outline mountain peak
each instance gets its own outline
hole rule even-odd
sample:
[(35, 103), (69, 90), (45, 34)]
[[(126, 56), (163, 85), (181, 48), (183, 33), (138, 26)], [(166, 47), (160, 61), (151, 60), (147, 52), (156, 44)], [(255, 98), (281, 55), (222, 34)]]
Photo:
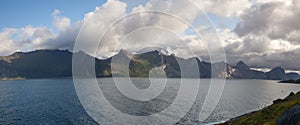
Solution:
[(271, 70), (285, 70), (281, 67), (276, 67)]
[[(277, 67), (266, 73), (250, 69), (244, 62), (240, 61), (237, 63), (236, 67), (229, 66), (226, 62), (212, 63), (202, 61), (195, 57), (187, 59), (184, 59), (177, 57), (173, 54), (169, 55), (165, 55), (158, 50), (153, 50), (142, 53), (132, 53), (122, 48), (119, 53), (109, 58), (101, 60), (97, 59), (95, 60), (97, 65), (95, 69), (97, 77), (110, 77), (112, 73), (111, 70), (112, 58), (118, 59), (114, 63), (121, 67), (127, 67), (127, 65), (122, 65), (130, 61), (135, 65), (130, 65), (132, 69), (132, 76), (137, 77), (145, 77), (153, 67), (165, 66), (164, 69), (168, 77), (180, 78), (189, 77), (193, 78), (196, 77), (207, 78), (220, 77), (244, 79), (242, 78), (251, 79), (263, 79), (282, 80), (286, 78), (299, 78), (300, 76), (295, 73), (286, 75), (284, 69), (280, 67)], [(19, 52), (10, 56), (2, 57), (0, 55), (0, 77), (11, 77), (38, 78), (67, 77), (72, 77), (72, 58), (74, 54), (81, 56), (83, 61), (87, 58), (95, 58), (81, 51), (75, 53), (65, 50), (36, 50), (38, 51), (26, 52)], [(183, 65), (186, 71), (192, 71), (197, 70), (200, 72), (200, 76), (196, 74), (189, 74), (182, 76), (179, 63)], [(219, 71), (212, 75), (212, 65), (218, 68), (213, 70)], [(121, 76), (124, 75), (122, 70), (116, 73)], [(128, 59), (128, 55), (132, 55), (137, 54), (133, 57)], [(198, 67), (198, 69), (194, 69)]]
[(122, 54), (127, 56), (128, 57), (132, 56), (133, 54), (130, 52), (126, 50), (122, 49), (119, 51), (119, 54)]
[(281, 67), (278, 67), (274, 68), (270, 71), (266, 73), (269, 79), (278, 80), (283, 80), (285, 77), (285, 70)]
[(153, 50), (153, 51), (146, 52), (146, 53), (150, 53), (158, 55), (162, 53), (161, 52), (157, 50)]
[(236, 66), (237, 69), (250, 70), (250, 69), (243, 61), (239, 61)]

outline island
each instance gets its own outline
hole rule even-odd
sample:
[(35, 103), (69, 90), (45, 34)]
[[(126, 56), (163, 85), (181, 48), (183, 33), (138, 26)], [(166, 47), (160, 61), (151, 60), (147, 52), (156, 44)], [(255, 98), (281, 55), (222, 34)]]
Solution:
[(288, 80), (284, 80), (279, 82), (282, 83), (293, 83), (300, 84), (300, 79), (296, 80), (292, 79)]

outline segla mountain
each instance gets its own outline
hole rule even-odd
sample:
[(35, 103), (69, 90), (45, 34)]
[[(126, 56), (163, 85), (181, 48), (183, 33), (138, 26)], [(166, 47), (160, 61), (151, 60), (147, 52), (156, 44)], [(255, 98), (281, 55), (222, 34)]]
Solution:
[[(154, 69), (160, 69), (156, 71), (156, 77), (160, 77), (162, 72), (159, 71), (162, 70), (166, 77), (171, 78), (217, 78), (240, 79), (270, 79), (274, 80), (295, 79), (300, 78), (299, 74), (295, 73), (290, 73), (286, 74), (284, 69), (277, 67), (268, 72), (263, 72), (250, 69), (243, 61), (238, 62), (236, 66), (232, 66), (224, 62), (212, 63), (201, 61), (197, 58), (193, 58), (185, 59), (177, 57), (173, 54), (169, 55), (164, 54), (156, 50), (144, 53), (136, 54), (131, 53), (125, 50), (121, 50), (118, 54), (106, 59), (99, 59), (86, 54), (82, 52), (73, 53), (67, 50), (37, 50), (30, 52), (17, 52), (9, 56), (4, 56), (0, 57), (0, 78), (23, 78), (27, 79), (38, 78), (51, 78), (72, 77), (72, 58), (74, 54), (80, 56), (82, 60), (91, 59), (95, 60), (95, 73), (90, 73), (96, 75), (96, 77), (110, 77), (115, 76), (120, 77), (124, 77), (128, 76), (133, 77), (149, 77), (149, 72)], [(186, 71), (195, 71), (196, 66), (199, 74), (189, 73), (181, 74), (182, 68)], [(112, 72), (112, 68), (116, 68), (119, 69)]]

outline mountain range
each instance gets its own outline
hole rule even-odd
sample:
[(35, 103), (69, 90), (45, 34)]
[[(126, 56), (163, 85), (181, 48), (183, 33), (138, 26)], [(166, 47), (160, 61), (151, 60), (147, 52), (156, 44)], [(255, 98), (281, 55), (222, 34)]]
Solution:
[(234, 66), (232, 66), (224, 62), (212, 63), (201, 61), (196, 57), (185, 59), (177, 57), (173, 54), (169, 55), (164, 54), (156, 50), (144, 53), (134, 54), (122, 49), (118, 54), (106, 59), (98, 59), (82, 52), (73, 53), (67, 50), (38, 50), (30, 52), (17, 52), (11, 55), (0, 57), (0, 78), (4, 79), (15, 78), (22, 78), (26, 79), (39, 78), (51, 78), (72, 77), (72, 59), (73, 55), (81, 55), (82, 60), (89, 59), (95, 59), (95, 73), (97, 77), (111, 77), (113, 76), (124, 77), (128, 76), (133, 77), (148, 77), (152, 75), (151, 77), (185, 78), (216, 78), (239, 79), (262, 79), (277, 80), (296, 79), (300, 78), (299, 74), (295, 73), (285, 73), (284, 69), (280, 67), (276, 67), (268, 72), (263, 72), (250, 69), (245, 63), (241, 61)]

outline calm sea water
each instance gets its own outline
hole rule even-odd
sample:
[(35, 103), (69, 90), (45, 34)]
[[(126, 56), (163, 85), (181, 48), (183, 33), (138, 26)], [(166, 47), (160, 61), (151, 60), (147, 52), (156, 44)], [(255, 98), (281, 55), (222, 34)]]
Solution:
[[(60, 124), (98, 124), (85, 111), (78, 98), (75, 91), (73, 81), (70, 79), (42, 79), (38, 80), (8, 81), (0, 81), (0, 125), (11, 124), (51, 124), (55, 125)], [(291, 91), (295, 92), (300, 91), (300, 85), (294, 84), (287, 84), (277, 83), (277, 81), (263, 80), (227, 80), (221, 100), (212, 114), (203, 122), (193, 121), (193, 111), (189, 112), (178, 124), (194, 124), (209, 123), (221, 121), (259, 109), (271, 104), (273, 100), (287, 96)], [(141, 112), (135, 108), (142, 110), (145, 114), (138, 114), (141, 115), (145, 115), (152, 114), (161, 109), (154, 105), (149, 105), (149, 107), (139, 107), (142, 105), (124, 104), (126, 100), (112, 88), (111, 87), (112, 79), (98, 79), (100, 86), (104, 87), (103, 91), (106, 93), (105, 97), (112, 99), (111, 105), (123, 110), (127, 113), (135, 115)], [(176, 87), (166, 84), (166, 88), (168, 88), (160, 98), (160, 99), (154, 101), (153, 104), (159, 104), (159, 107), (168, 107), (168, 101), (172, 101), (172, 98), (176, 96)], [(201, 80), (200, 86), (203, 90), (202, 96), (199, 96), (198, 100), (200, 105), (205, 95), (205, 90), (209, 84), (208, 79)], [(139, 88), (147, 88), (149, 84), (146, 79), (134, 79), (134, 84)], [(174, 86), (180, 79), (173, 79), (168, 82), (174, 82)], [(194, 106), (191, 110), (198, 110), (199, 106)], [(152, 122), (141, 122), (141, 124), (147, 124)], [(193, 81), (193, 79), (189, 79), (188, 81)], [(175, 108), (173, 112), (177, 112)], [(126, 119), (122, 120), (126, 122)]]

